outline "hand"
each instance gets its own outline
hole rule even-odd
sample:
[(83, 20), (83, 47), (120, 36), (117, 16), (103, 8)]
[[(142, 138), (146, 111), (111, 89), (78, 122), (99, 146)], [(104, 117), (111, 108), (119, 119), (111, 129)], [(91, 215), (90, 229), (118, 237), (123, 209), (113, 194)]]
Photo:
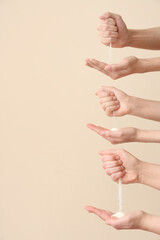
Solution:
[(102, 163), (102, 167), (104, 168), (107, 175), (111, 176), (112, 180), (116, 182), (117, 182), (119, 178), (121, 178), (123, 184), (135, 183), (139, 183), (140, 181), (141, 165), (142, 161), (139, 160), (128, 152), (122, 149), (112, 149), (110, 150), (102, 151), (99, 153), (101, 156)]
[(127, 114), (130, 114), (131, 109), (130, 96), (129, 96), (125, 93), (124, 92), (113, 87), (106, 87), (104, 86), (95, 94), (98, 95), (100, 103), (101, 104), (103, 109), (106, 113), (107, 116), (113, 116), (113, 111), (115, 115), (116, 116), (123, 116)]
[(96, 69), (101, 72), (110, 77), (114, 80), (127, 76), (131, 74), (138, 73), (143, 71), (143, 65), (140, 64), (140, 59), (137, 58), (133, 56), (131, 56), (124, 59), (118, 64), (107, 64), (94, 59), (86, 59), (86, 66)]
[(112, 43), (112, 47), (117, 48), (121, 48), (127, 46), (128, 46), (129, 38), (129, 32), (126, 26), (126, 25), (120, 15), (119, 15), (112, 13), (107, 12), (100, 16), (100, 23), (97, 29), (100, 40), (104, 45), (109, 46), (110, 42)]
[(90, 206), (86, 206), (85, 208), (89, 213), (93, 213), (99, 217), (103, 220), (104, 220), (107, 225), (109, 225), (118, 230), (127, 229), (143, 229), (142, 223), (146, 213), (145, 213), (142, 211), (138, 211), (127, 213), (124, 217), (117, 219), (119, 218), (111, 217), (113, 214), (114, 213), (104, 210), (100, 209)]
[(135, 142), (139, 139), (137, 139), (137, 134), (139, 130), (140, 129), (133, 128), (131, 127), (118, 129), (117, 131), (112, 131), (108, 129), (102, 128), (104, 127), (97, 126), (93, 124), (87, 124), (87, 127), (94, 131), (107, 140), (113, 144), (117, 144), (131, 142)]

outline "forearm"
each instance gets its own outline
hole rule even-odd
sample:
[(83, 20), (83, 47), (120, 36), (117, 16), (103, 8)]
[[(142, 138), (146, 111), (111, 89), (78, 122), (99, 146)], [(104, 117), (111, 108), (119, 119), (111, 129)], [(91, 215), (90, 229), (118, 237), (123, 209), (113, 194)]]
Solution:
[(160, 57), (155, 58), (141, 59), (138, 59), (136, 73), (143, 73), (156, 71), (160, 71)]
[(156, 27), (158, 28), (142, 29), (138, 29), (140, 30), (134, 29), (129, 29), (129, 33), (128, 42), (127, 46), (132, 47), (146, 49), (155, 50), (159, 50), (160, 48), (160, 27)]
[(147, 213), (144, 213), (144, 215), (141, 221), (140, 229), (143, 230), (155, 233), (160, 235), (160, 218), (159, 216), (151, 215)]
[(137, 142), (152, 143), (160, 143), (160, 131), (158, 130), (150, 131), (152, 130), (146, 130), (136, 129), (135, 141)]
[(160, 190), (160, 165), (156, 164), (147, 163), (147, 162), (140, 161), (138, 168), (139, 173), (138, 174), (138, 183), (139, 183), (150, 186), (150, 187)]
[(141, 117), (147, 119), (156, 121), (160, 121), (160, 101), (156, 101), (152, 100), (143, 99), (131, 96), (129, 102), (130, 100), (130, 109), (129, 114), (135, 116)]

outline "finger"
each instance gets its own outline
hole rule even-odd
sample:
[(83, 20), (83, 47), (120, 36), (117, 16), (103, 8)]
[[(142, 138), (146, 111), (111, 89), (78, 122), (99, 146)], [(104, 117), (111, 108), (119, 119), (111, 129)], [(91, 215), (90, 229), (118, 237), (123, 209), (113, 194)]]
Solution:
[(118, 31), (117, 26), (113, 25), (107, 24), (104, 22), (105, 23), (100, 23), (100, 24), (97, 28), (97, 30), (101, 32), (102, 30), (104, 32), (108, 31), (117, 32)]
[(92, 206), (85, 206), (85, 208), (88, 212), (96, 214), (96, 215), (105, 221), (106, 220), (110, 219), (110, 218), (112, 214), (112, 213), (105, 210), (99, 209)]
[(100, 22), (105, 23), (112, 25), (116, 25), (116, 23), (113, 18), (108, 18), (104, 20), (102, 19), (100, 19)]
[(105, 74), (105, 70), (104, 69), (106, 68), (104, 67), (108, 65), (104, 63), (96, 60), (94, 59), (87, 59), (86, 64), (86, 66), (88, 66), (97, 70)]
[[(123, 178), (126, 173), (124, 169), (123, 171), (122, 171), (115, 173), (111, 174), (111, 177), (113, 181), (117, 181), (121, 178)], [(122, 181), (123, 183), (123, 180)]]
[(102, 98), (110, 96), (110, 92), (108, 91), (100, 91), (102, 90), (98, 91), (98, 97), (101, 98)]
[(109, 12), (105, 12), (104, 14), (100, 16), (101, 21), (102, 20), (105, 20), (109, 18), (111, 18), (115, 20), (118, 20), (122, 17), (120, 15), (113, 13)]
[(104, 71), (105, 69), (105, 74), (108, 75), (114, 80), (118, 79), (127, 75), (127, 71), (125, 70), (123, 70), (123, 66), (120, 64), (109, 64), (105, 66)]
[(102, 156), (107, 155), (111, 155), (109, 154), (113, 155), (117, 155), (120, 156), (118, 154), (119, 150), (117, 149), (110, 149), (103, 151), (99, 151), (99, 154)]
[(106, 108), (113, 106), (116, 106), (120, 104), (121, 103), (117, 100), (115, 101), (109, 101), (101, 103), (100, 101), (100, 103)]
[(110, 106), (106, 108), (105, 109), (106, 114), (109, 116), (113, 116), (113, 112), (119, 109), (120, 105), (115, 105), (117, 106)]
[[(112, 112), (111, 107), (112, 109), (113, 107), (113, 105), (109, 106), (110, 105), (109, 102), (107, 107), (106, 104), (107, 103), (105, 103), (101, 104), (102, 107), (104, 111), (105, 111), (108, 116), (113, 116), (113, 113), (111, 113), (116, 110), (118, 110), (118, 108), (113, 110)], [(116, 106), (116, 105), (115, 104), (115, 106)], [(117, 104), (117, 106), (118, 106), (118, 105)]]
[(119, 229), (123, 229), (124, 222), (123, 218), (125, 217), (119, 218), (113, 217), (105, 221), (106, 224), (113, 227), (114, 228), (118, 230)]
[(118, 32), (108, 31), (99, 31), (98, 36), (102, 38), (110, 38), (108, 37), (114, 38), (118, 38)]
[(115, 96), (111, 96), (107, 97), (104, 97), (99, 99), (99, 101), (101, 104), (104, 103), (113, 101), (117, 101), (117, 97)]
[(104, 169), (111, 168), (115, 167), (120, 166), (122, 165), (122, 161), (118, 160), (114, 160), (116, 161), (106, 161), (102, 163), (102, 166)]
[(106, 38), (104, 38), (100, 37), (100, 39), (101, 43), (102, 43), (109, 46), (111, 42), (112, 44), (116, 43), (117, 39), (117, 38), (110, 37)]
[(106, 137), (115, 138), (121, 138), (122, 136), (122, 130), (110, 131), (109, 129), (106, 133), (105, 131), (101, 134), (105, 137), (106, 135)]
[[(115, 141), (115, 139), (113, 138), (109, 138), (109, 136), (108, 138), (109, 134), (107, 136), (107, 134), (109, 131), (109, 130), (99, 126), (97, 126), (93, 124), (87, 124), (87, 127), (101, 136), (111, 142)], [(116, 138), (117, 142), (121, 140), (117, 139)]]
[(98, 91), (107, 92), (112, 92), (114, 95), (114, 91), (117, 89), (115, 87), (107, 86), (101, 86), (100, 90)]
[(110, 167), (112, 168), (108, 168), (104, 171), (110, 176), (113, 174), (118, 173), (124, 171), (124, 167), (122, 164), (121, 166), (113, 167), (114, 168)]
[[(101, 104), (104, 111), (106, 111), (106, 113), (110, 115), (111, 114), (112, 116), (112, 111), (117, 110), (119, 107), (119, 101), (114, 101), (116, 102), (111, 101), (113, 102), (99, 103)], [(115, 106), (116, 108), (112, 110), (112, 108), (114, 108)]]
[(102, 127), (98, 126), (97, 126), (93, 124), (87, 124), (87, 127), (92, 130), (99, 134), (100, 136), (103, 131), (107, 131), (108, 130)]
[(94, 65), (102, 69), (103, 68), (104, 69), (107, 64), (106, 64), (95, 59), (89, 59), (90, 62)]
[[(125, 62), (121, 62), (117, 64), (112, 64), (110, 65), (110, 69), (110, 70), (115, 72), (120, 71), (126, 70), (127, 68), (127, 64)], [(108, 65), (107, 66), (106, 64), (105, 69), (108, 69), (109, 67), (107, 67)]]
[(129, 229), (128, 224), (128, 217), (126, 214), (124, 217), (120, 218), (112, 217), (109, 221), (109, 219), (105, 221), (107, 224), (113, 227), (118, 230), (123, 229)]
[(85, 61), (85, 65), (91, 67), (92, 67), (92, 65), (90, 59), (86, 59)]
[(119, 159), (121, 158), (117, 155), (109, 154), (107, 155), (103, 155), (101, 158), (102, 162), (113, 161), (121, 160)]
[(111, 143), (114, 144), (118, 144), (123, 142), (122, 139), (116, 138), (105, 137), (103, 134), (101, 135)]

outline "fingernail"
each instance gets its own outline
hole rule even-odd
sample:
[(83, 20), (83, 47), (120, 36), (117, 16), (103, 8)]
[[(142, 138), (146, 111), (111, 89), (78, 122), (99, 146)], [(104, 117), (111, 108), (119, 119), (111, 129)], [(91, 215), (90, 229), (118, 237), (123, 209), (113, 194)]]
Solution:
[(104, 136), (106, 135), (106, 132), (102, 132), (101, 135)]
[(112, 67), (108, 64), (109, 65), (105, 66), (105, 70), (110, 70), (111, 68)]
[(99, 151), (99, 155), (102, 155), (103, 153), (103, 151)]
[(111, 222), (109, 221), (105, 221), (106, 224), (111, 225)]

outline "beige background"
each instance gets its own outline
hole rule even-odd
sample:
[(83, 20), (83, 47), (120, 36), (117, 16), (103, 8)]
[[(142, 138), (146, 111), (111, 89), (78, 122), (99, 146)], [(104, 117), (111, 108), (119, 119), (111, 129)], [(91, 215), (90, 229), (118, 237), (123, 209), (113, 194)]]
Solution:
[[(107, 11), (118, 13), (122, 15), (129, 28), (146, 28), (160, 25), (160, 0), (152, 0), (131, 1), (125, 0), (78, 1), (70, 0), (66, 1), (36, 0), (0, 0), (0, 110), (1, 114), (0, 123), (0, 240), (82, 240), (130, 239), (153, 240), (160, 239), (157, 235), (140, 231), (117, 231), (108, 227), (98, 217), (88, 214), (83, 208), (87, 204), (114, 211), (117, 211), (117, 187), (102, 170), (98, 151), (107, 149), (113, 146), (86, 128), (85, 124), (90, 122), (106, 127), (110, 127), (111, 119), (107, 118), (101, 109), (94, 93), (101, 85), (113, 85), (125, 91), (129, 94), (141, 97), (160, 100), (159, 94), (160, 84), (160, 73), (151, 73), (126, 77), (115, 82), (102, 74), (84, 66), (84, 60), (88, 57), (94, 57), (103, 61), (108, 61), (108, 49), (101, 44), (97, 36), (96, 28), (98, 24), (98, 16)], [(124, 199), (124, 211), (130, 211), (140, 209), (155, 214), (160, 214), (160, 193), (148, 187), (139, 185), (129, 185), (123, 187)], [(134, 143), (115, 146), (117, 148), (123, 147), (142, 160), (160, 163), (160, 155), (159, 144), (144, 144)], [(113, 50), (114, 59), (115, 63), (127, 56), (150, 57), (159, 56), (159, 51), (149, 51), (126, 48)], [(133, 117), (118, 118), (118, 127), (132, 126), (149, 129), (159, 129), (159, 123)]]

